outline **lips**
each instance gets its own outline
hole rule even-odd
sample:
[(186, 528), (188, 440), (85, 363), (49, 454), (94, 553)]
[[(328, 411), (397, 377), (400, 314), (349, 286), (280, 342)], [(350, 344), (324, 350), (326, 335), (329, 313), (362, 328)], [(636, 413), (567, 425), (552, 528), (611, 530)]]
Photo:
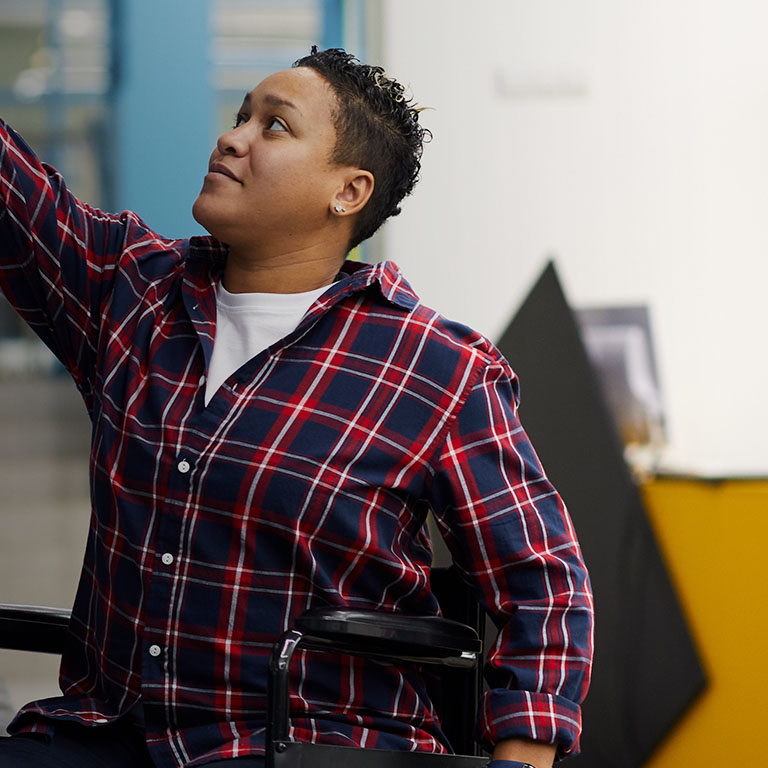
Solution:
[(219, 174), (227, 177), (239, 183), (241, 183), (239, 179), (227, 166), (220, 162), (214, 162), (209, 167), (209, 173), (215, 174)]

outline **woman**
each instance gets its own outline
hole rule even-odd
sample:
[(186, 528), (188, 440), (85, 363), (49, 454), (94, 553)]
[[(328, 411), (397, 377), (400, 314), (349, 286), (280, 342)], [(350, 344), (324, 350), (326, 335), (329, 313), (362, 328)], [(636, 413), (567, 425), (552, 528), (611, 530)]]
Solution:
[[(393, 263), (362, 265), (344, 261), (347, 253), (395, 213), (417, 179), (425, 130), (399, 84), (340, 50), (318, 51), (269, 77), (247, 95), (231, 129), (218, 139), (193, 214), (212, 236), (171, 241), (151, 232), (135, 214), (108, 215), (79, 203), (11, 130), (1, 123), (0, 279), (5, 295), (70, 370), (93, 420), (92, 523), (61, 674), (62, 697), (26, 705), (10, 727), (14, 737), (0, 741), (0, 766), (77, 764), (183, 766), (220, 762), (262, 765), (266, 662), (273, 639), (310, 605), (335, 605), (429, 614), (438, 610), (429, 586), (430, 547), (424, 521), (430, 507), (458, 564), (501, 629), (486, 670), (491, 686), (481, 707), (478, 737), (503, 765), (550, 766), (557, 749), (561, 756), (577, 751), (580, 701), (587, 687), (591, 654), (591, 599), (586, 572), (566, 509), (547, 480), (517, 418), (517, 382), (509, 366), (488, 340), (424, 307)], [(299, 659), (292, 720), (296, 740), (435, 752), (448, 750), (417, 670), (309, 652)]]

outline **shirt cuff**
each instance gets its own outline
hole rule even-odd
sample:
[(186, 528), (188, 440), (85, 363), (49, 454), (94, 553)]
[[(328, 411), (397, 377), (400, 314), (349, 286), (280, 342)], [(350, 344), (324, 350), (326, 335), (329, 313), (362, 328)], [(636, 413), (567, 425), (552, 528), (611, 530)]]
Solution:
[(558, 758), (578, 754), (581, 729), (581, 708), (572, 701), (556, 695), (516, 690), (494, 689), (486, 692), (482, 700), (478, 721), (476, 739), (490, 753), (498, 742), (508, 739), (526, 739), (556, 745)]

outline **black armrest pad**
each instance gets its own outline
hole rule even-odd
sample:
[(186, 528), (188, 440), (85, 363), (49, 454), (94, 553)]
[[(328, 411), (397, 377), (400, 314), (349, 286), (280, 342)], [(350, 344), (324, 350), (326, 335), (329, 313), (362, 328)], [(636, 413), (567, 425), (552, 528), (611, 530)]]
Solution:
[(474, 629), (461, 623), (435, 616), (417, 616), (387, 613), (371, 610), (320, 607), (308, 611), (297, 619), (296, 627), (307, 640), (320, 641), (313, 644), (319, 647), (327, 645), (341, 651), (363, 655), (374, 655), (428, 662), (453, 664), (459, 666), (472, 666), (482, 650), (482, 643)]
[(69, 624), (71, 612), (67, 610), (38, 606), (0, 604), (0, 648), (51, 653), (61, 653)]

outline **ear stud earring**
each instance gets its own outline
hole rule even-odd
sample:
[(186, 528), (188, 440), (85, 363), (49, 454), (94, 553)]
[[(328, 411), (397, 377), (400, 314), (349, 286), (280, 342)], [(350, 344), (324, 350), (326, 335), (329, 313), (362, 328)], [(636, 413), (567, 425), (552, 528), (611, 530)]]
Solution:
[(334, 207), (335, 212), (337, 213), (341, 213), (345, 212), (345, 210), (340, 204), (336, 204)]

